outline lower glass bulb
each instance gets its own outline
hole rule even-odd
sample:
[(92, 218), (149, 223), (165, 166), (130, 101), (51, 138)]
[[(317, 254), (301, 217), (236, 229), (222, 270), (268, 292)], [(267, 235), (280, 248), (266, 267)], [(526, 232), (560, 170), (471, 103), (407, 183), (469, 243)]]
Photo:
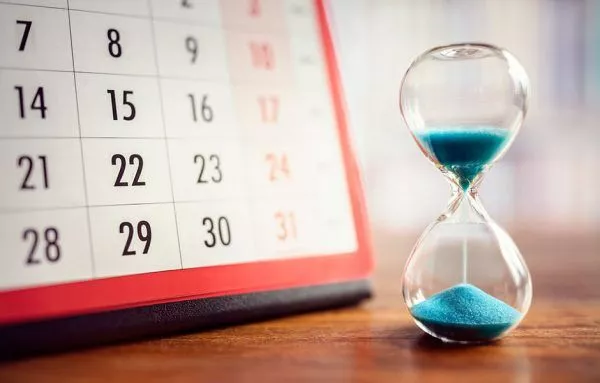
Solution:
[(403, 295), (411, 314), (419, 327), (432, 336), (448, 342), (484, 342), (500, 338), (516, 327), (528, 311), (532, 296), (532, 286), (529, 272), (518, 249), (510, 237), (494, 222), (487, 215), (477, 200), (457, 189), (456, 195), (447, 212), (427, 228), (415, 246), (405, 268), (403, 279)]

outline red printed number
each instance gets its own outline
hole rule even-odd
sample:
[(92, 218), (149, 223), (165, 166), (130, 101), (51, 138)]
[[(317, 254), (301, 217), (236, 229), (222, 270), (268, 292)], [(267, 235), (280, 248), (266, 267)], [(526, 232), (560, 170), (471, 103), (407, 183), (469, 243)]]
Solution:
[(249, 0), (249, 12), (250, 16), (255, 17), (259, 17), (261, 13), (261, 4), (260, 0)]
[(265, 158), (269, 166), (269, 179), (272, 183), (276, 181), (290, 178), (291, 174), (286, 153), (279, 155), (272, 153), (268, 153)]
[(276, 235), (278, 240), (283, 242), (296, 239), (297, 235), (296, 227), (295, 216), (294, 212), (289, 212), (277, 211), (274, 216), (277, 223), (278, 230)]
[(249, 44), (252, 62), (253, 67), (259, 69), (269, 70), (273, 70), (275, 66), (275, 59), (273, 49), (269, 43), (263, 43), (251, 42)]
[(278, 121), (279, 107), (279, 98), (276, 96), (259, 96), (258, 99), (259, 108), (260, 108), (261, 119), (263, 123), (275, 123)]

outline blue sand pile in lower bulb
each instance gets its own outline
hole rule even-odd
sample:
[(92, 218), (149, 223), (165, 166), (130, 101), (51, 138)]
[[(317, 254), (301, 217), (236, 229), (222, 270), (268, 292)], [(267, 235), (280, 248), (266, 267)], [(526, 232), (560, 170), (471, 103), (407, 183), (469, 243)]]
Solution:
[(411, 309), (412, 316), (437, 336), (454, 341), (464, 341), (477, 342), (493, 340), (502, 334), (521, 319), (521, 313), (509, 305), (486, 293), (480, 289), (470, 284), (459, 284), (433, 295), (426, 300), (415, 305)]
[(485, 167), (491, 163), (509, 140), (510, 132), (506, 129), (489, 126), (453, 126), (449, 127), (432, 128), (414, 133), (422, 146), (447, 170), (456, 176), (463, 190), (467, 190), (477, 175), (483, 171)]

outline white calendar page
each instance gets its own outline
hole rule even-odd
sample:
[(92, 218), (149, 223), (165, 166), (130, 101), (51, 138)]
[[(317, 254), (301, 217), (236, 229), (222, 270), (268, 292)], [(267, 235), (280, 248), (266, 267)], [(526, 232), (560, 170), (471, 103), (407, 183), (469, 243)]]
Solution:
[(332, 81), (317, 8), (321, 2), (294, 0), (13, 0), (0, 2), (0, 244), (0, 293), (53, 285), (151, 273), (303, 258), (354, 254), (358, 249), (356, 220), (345, 160), (347, 145), (342, 140)]

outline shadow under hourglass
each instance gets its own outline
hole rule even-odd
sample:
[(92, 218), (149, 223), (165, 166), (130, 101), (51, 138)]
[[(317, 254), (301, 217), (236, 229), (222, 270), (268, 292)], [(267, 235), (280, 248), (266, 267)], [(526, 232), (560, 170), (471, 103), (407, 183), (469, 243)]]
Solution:
[(385, 338), (388, 343), (397, 348), (406, 349), (415, 352), (429, 351), (427, 352), (451, 350), (469, 350), (501, 344), (501, 340), (478, 342), (461, 343), (455, 342), (445, 342), (422, 331), (415, 325), (401, 327), (394, 330)]
[(415, 350), (428, 351), (434, 351), (466, 349), (472, 349), (482, 347), (487, 347), (491, 346), (500, 342), (500, 340), (483, 342), (469, 343), (445, 342), (438, 339), (428, 334), (421, 333), (419, 337), (415, 339), (411, 345), (411, 348)]

